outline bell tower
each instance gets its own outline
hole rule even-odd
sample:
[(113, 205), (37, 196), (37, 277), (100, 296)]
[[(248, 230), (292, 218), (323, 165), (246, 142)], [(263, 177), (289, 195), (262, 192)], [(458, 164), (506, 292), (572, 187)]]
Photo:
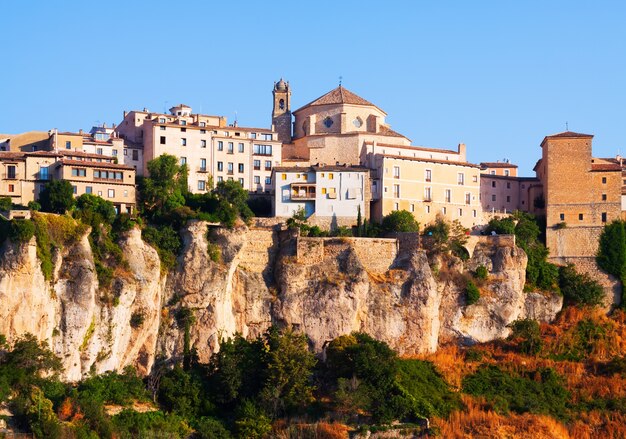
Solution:
[(274, 83), (273, 96), (272, 129), (278, 133), (278, 140), (284, 143), (290, 143), (292, 136), (291, 132), (292, 120), (290, 106), (291, 90), (288, 82), (286, 82), (281, 78), (279, 81)]

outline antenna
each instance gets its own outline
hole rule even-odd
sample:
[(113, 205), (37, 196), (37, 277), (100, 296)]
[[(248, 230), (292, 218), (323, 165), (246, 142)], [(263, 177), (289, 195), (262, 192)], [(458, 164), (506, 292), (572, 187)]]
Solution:
[(339, 85), (341, 88), (342, 84), (342, 81), (343, 77), (341, 76), (339, 76)]
[(569, 131), (568, 124), (567, 120), (565, 124), (566, 124), (566, 131)]

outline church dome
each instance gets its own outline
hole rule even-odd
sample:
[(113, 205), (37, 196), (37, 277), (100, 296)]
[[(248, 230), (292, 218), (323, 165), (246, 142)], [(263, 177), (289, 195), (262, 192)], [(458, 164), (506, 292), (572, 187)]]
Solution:
[(285, 81), (281, 78), (277, 84), (276, 85), (276, 90), (281, 91), (286, 91), (287, 89), (287, 85)]

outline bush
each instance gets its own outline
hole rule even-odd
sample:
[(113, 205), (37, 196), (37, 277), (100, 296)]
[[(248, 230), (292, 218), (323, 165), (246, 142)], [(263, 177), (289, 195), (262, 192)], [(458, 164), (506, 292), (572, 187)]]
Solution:
[(515, 339), (519, 340), (518, 346), (520, 351), (525, 354), (534, 355), (538, 354), (541, 350), (543, 345), (539, 323), (537, 321), (530, 319), (524, 319), (520, 320), (516, 320), (510, 325), (512, 330), (509, 339), (515, 340)]
[(159, 255), (161, 263), (162, 270), (166, 271), (173, 268), (176, 263), (176, 259), (179, 252), (182, 247), (182, 241), (178, 233), (171, 226), (161, 226), (157, 227), (153, 226), (149, 226), (142, 230), (142, 238), (148, 243), (155, 247)]
[(576, 271), (573, 263), (559, 268), (559, 286), (566, 302), (573, 305), (583, 305), (596, 306), (601, 304), (604, 297), (604, 291), (601, 285), (592, 279), (587, 273), (581, 274)]
[(477, 286), (470, 280), (469, 282), (468, 280), (465, 290), (465, 295), (466, 303), (468, 306), (477, 303), (480, 298), (480, 292)]
[(41, 210), (41, 205), (39, 202), (35, 201), (29, 201), (27, 205), (28, 209), (35, 211), (37, 211)]
[(382, 221), (382, 229), (386, 232), (419, 232), (419, 225), (412, 213), (405, 210), (397, 210), (399, 211), (394, 211), (384, 217)]
[(424, 235), (431, 237), (433, 241), (434, 249), (438, 251), (443, 250), (448, 242), (450, 234), (450, 226), (443, 217), (437, 216), (435, 222), (428, 225), (424, 230)]
[(142, 312), (136, 311), (138, 312), (135, 312), (131, 315), (130, 324), (132, 328), (138, 328), (142, 326), (144, 322), (145, 318), (145, 314)]
[(488, 277), (488, 271), (486, 267), (483, 265), (481, 265), (476, 268), (474, 275), (477, 279), (482, 280), (486, 280)]
[(75, 203), (73, 187), (69, 181), (65, 180), (54, 180), (47, 183), (42, 191), (41, 190), (39, 201), (43, 211), (60, 214), (64, 213), (73, 207)]
[(195, 426), (197, 433), (197, 437), (200, 439), (230, 439), (233, 437), (228, 430), (224, 426), (220, 421), (214, 418), (206, 417), (201, 417), (197, 422)]
[(102, 224), (112, 224), (116, 216), (116, 212), (113, 203), (98, 196), (90, 194), (84, 194), (76, 199), (76, 209), (74, 216), (79, 219), (84, 223), (89, 225), (93, 228), (99, 227)]
[(0, 211), (6, 211), (11, 210), (12, 206), (12, 199), (9, 197), (0, 197)]
[(19, 243), (25, 243), (29, 242), (34, 235), (35, 231), (35, 226), (31, 220), (22, 220), (16, 219), (11, 221), (11, 229), (9, 235), (12, 241)]

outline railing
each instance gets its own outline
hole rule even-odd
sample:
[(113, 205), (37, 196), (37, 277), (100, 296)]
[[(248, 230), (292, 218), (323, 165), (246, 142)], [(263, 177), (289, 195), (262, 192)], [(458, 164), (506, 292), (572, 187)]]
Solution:
[(228, 170), (230, 171), (227, 171), (227, 175), (234, 175), (234, 172), (232, 170)]
[(5, 173), (4, 175), (3, 173), (3, 178), (9, 180), (13, 180), (18, 179), (18, 174), (16, 173)]
[(262, 168), (259, 166), (254, 166), (253, 169), (255, 170), (259, 170)]
[(40, 172), (36, 173), (36, 179), (39, 180), (50, 180), (50, 174), (48, 173), (43, 173)]
[(197, 170), (197, 172), (208, 172), (206, 167), (198, 167)]
[(424, 197), (423, 201), (426, 202), (432, 202), (432, 198), (430, 197)]
[(265, 171), (271, 171), (272, 167), (271, 166), (269, 167), (266, 166), (265, 169)]
[(292, 193), (291, 195), (291, 199), (297, 199), (301, 200), (306, 199), (315, 199), (316, 194), (314, 193), (316, 192), (310, 192), (308, 193), (300, 194), (296, 193)]

